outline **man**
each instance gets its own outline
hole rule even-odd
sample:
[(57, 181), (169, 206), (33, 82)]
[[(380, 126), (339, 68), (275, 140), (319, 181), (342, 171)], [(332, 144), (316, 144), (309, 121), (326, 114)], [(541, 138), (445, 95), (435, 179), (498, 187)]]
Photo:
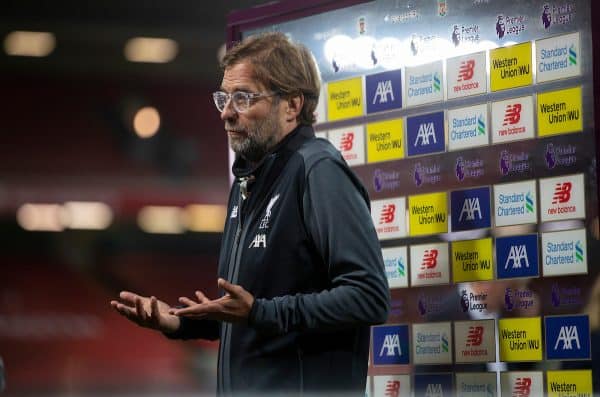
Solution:
[(117, 311), (140, 325), (161, 331), (171, 338), (197, 338), (220, 339), (218, 366), (218, 394), (223, 395), (269, 395), (273, 393), (330, 395), (334, 393), (364, 395), (368, 361), (369, 325), (386, 321), (389, 309), (389, 292), (378, 240), (370, 216), (366, 191), (331, 144), (315, 137), (312, 127), (320, 86), (317, 70), (310, 52), (303, 46), (291, 43), (282, 33), (270, 33), (247, 39), (229, 51), (223, 61), (224, 74), (220, 90), (214, 94), (215, 103), (225, 124), (230, 146), (237, 155), (233, 170), (236, 180), (231, 191), (219, 262), (218, 285), (224, 295), (212, 301), (199, 291), (194, 299), (180, 298), (181, 308), (173, 307), (152, 297), (142, 297), (129, 292), (120, 293), (121, 302), (110, 302)]

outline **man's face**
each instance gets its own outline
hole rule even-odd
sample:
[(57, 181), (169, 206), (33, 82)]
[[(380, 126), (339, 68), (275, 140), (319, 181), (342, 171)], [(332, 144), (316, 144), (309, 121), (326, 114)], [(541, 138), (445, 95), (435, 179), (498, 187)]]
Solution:
[[(225, 129), (228, 135), (229, 145), (234, 152), (253, 162), (259, 162), (282, 138), (282, 126), (284, 114), (282, 110), (282, 102), (276, 95), (252, 100), (247, 111), (241, 113), (236, 111), (230, 101), (221, 114), (221, 118), (225, 123)], [(263, 93), (270, 94), (263, 85), (256, 81), (253, 75), (253, 68), (251, 64), (243, 62), (230, 66), (225, 70), (221, 86), (224, 92), (231, 93), (238, 91), (253, 93)]]

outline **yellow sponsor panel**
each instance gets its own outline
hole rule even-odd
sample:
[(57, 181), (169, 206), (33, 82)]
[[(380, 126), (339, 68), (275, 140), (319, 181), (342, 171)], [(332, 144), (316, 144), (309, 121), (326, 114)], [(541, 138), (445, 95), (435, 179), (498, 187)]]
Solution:
[(521, 361), (538, 361), (542, 360), (542, 340), (541, 317), (533, 317), (529, 318), (507, 318), (498, 320), (498, 327), (500, 350), (500, 361), (510, 362)]
[(442, 192), (438, 193), (409, 196), (409, 209), (410, 235), (413, 236), (442, 233), (447, 233), (448, 229), (447, 214), (447, 192)]
[(496, 91), (524, 86), (531, 85), (533, 81), (532, 68), (532, 49), (531, 42), (527, 42), (521, 44), (490, 50), (490, 85), (492, 91)]
[(383, 161), (400, 159), (404, 157), (403, 130), (403, 119), (395, 119), (391, 120), (378, 122), (367, 124), (368, 163), (379, 162)]
[(540, 137), (566, 133), (579, 132), (583, 130), (582, 94), (581, 87), (574, 87), (574, 88), (542, 93), (538, 94), (537, 98), (538, 106), (537, 110), (538, 128), (538, 134)]
[(547, 371), (547, 393), (548, 397), (569, 397), (573, 396), (582, 397), (592, 397), (593, 393), (592, 380), (592, 370), (565, 370), (563, 371)]
[(460, 282), (493, 280), (494, 274), (492, 248), (492, 238), (483, 238), (485, 239), (452, 242), (452, 257), (453, 279), (455, 283)]
[(363, 116), (363, 112), (362, 77), (328, 83), (327, 100), (328, 120), (331, 121)]

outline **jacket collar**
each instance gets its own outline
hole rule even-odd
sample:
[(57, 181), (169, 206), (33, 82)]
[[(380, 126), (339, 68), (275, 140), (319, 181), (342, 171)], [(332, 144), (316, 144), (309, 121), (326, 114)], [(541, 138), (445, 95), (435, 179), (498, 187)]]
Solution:
[(314, 130), (312, 126), (304, 125), (299, 125), (286, 136), (259, 162), (253, 165), (240, 155), (237, 155), (232, 167), (232, 173), (237, 178), (247, 178), (251, 176), (257, 177), (263, 168), (265, 163), (269, 162), (284, 151), (288, 150), (295, 151), (301, 145), (304, 140), (314, 137)]

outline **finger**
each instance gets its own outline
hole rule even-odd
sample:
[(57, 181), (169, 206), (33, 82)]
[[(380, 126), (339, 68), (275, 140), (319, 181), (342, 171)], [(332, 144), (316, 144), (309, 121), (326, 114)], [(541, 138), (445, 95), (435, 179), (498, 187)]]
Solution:
[(234, 297), (239, 297), (242, 287), (238, 285), (232, 284), (225, 280), (226, 279), (219, 278), (218, 281), (218, 286)]
[(186, 305), (186, 306), (190, 306), (195, 305), (198, 303), (186, 297), (181, 297), (177, 300), (182, 303)]
[(208, 302), (210, 300), (200, 291), (195, 291), (195, 294), (199, 302), (202, 303)]
[(173, 314), (180, 316), (204, 316), (210, 313), (219, 312), (221, 309), (221, 305), (210, 303), (203, 304), (197, 304), (184, 308), (174, 310)]
[(129, 303), (133, 306), (135, 304), (135, 300), (136, 298), (140, 298), (142, 297), (132, 292), (126, 291), (121, 291), (119, 295), (120, 298), (124, 301)]
[(158, 301), (156, 297), (152, 296), (150, 301), (151, 311), (151, 316), (157, 323), (160, 316), (160, 315), (158, 307)]
[(135, 302), (137, 314), (139, 317), (141, 321), (147, 321), (147, 317), (148, 317), (143, 305), (142, 299), (140, 297), (136, 297)]

